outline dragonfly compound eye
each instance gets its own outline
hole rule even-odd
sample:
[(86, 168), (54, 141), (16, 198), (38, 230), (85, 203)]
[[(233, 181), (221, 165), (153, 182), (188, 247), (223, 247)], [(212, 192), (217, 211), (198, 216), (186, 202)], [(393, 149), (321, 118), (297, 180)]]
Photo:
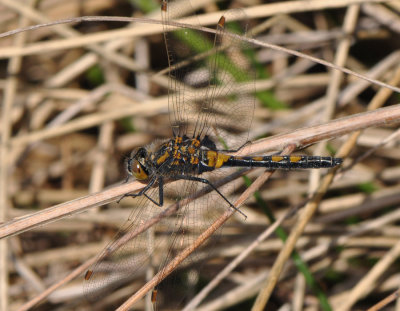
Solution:
[(131, 163), (130, 170), (133, 176), (138, 180), (146, 180), (148, 179), (148, 175), (144, 169), (142, 165), (139, 161), (135, 159)]

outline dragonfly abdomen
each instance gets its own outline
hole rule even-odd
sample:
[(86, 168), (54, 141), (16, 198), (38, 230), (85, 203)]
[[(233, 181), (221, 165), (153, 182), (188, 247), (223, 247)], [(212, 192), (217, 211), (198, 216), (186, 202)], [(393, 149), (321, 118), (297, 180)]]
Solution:
[(340, 158), (327, 157), (313, 156), (299, 156), (294, 155), (290, 156), (272, 156), (240, 157), (236, 157), (232, 156), (225, 162), (223, 166), (238, 167), (262, 167), (270, 169), (298, 169), (321, 168), (328, 168), (333, 167), (342, 163), (342, 159)]

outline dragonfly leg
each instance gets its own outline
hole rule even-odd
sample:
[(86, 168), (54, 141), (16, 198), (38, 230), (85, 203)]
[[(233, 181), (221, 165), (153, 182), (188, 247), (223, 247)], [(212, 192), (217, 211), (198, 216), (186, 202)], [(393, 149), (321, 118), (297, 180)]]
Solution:
[(246, 215), (230, 202), (210, 181), (204, 178), (197, 177), (193, 176), (183, 175), (177, 175), (173, 177), (177, 179), (182, 179), (195, 181), (200, 182), (206, 184), (212, 188), (214, 190), (228, 203), (230, 207), (241, 214), (247, 219), (247, 215)]
[(217, 151), (221, 151), (229, 153), (234, 153), (238, 152), (243, 148), (248, 145), (251, 144), (251, 141), (248, 141), (246, 142), (242, 145), (236, 149), (221, 150), (217, 150)]
[(246, 145), (251, 144), (251, 140), (246, 142), (238, 148), (236, 149), (217, 149), (217, 148), (214, 142), (210, 139), (208, 135), (205, 135), (201, 142), (201, 146), (205, 146), (212, 150), (217, 151), (225, 152), (230, 153), (234, 153), (239, 151), (246, 146)]
[(159, 196), (159, 202), (157, 202), (152, 198), (145, 193), (154, 185), (154, 184), (157, 180), (157, 177), (153, 177), (150, 181), (142, 190), (137, 193), (131, 194), (132, 193), (125, 194), (116, 202), (119, 203), (123, 198), (128, 197), (133, 197), (133, 198), (144, 195), (147, 198), (153, 203), (158, 206), (161, 207), (163, 206), (163, 180), (162, 178), (158, 178)]

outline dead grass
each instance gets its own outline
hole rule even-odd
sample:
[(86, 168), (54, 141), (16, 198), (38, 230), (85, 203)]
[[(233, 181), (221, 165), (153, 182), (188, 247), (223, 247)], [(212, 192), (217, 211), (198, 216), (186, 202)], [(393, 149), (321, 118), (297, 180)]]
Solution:
[[(398, 89), (400, 78), (400, 5), (396, 2), (357, 0), (278, 2), (266, 5), (251, 1), (246, 2), (245, 11), (255, 38), (251, 40), (259, 66), (271, 75), (254, 81), (257, 91), (271, 91), (270, 96), (286, 105), (286, 109), (273, 109), (257, 101), (250, 137), (254, 142), (241, 149), (242, 154), (260, 154), (279, 151), (344, 157), (343, 166), (332, 171), (250, 172), (249, 177), (256, 180), (247, 191), (240, 178), (233, 181), (238, 199), (235, 204), (247, 215), (247, 219), (227, 211), (194, 243), (200, 242), (226, 222), (212, 256), (200, 250), (189, 268), (183, 254), (199, 247), (195, 243), (176, 256), (171, 269), (183, 266), (173, 277), (185, 280), (185, 290), (176, 285), (159, 290), (157, 308), (164, 310), (177, 303), (182, 294), (189, 302), (203, 285), (210, 294), (200, 306), (199, 310), (219, 310), (232, 306), (239, 310), (275, 310), (285, 305), (295, 309), (327, 309), (324, 296), (334, 310), (368, 309), (386, 297), (389, 305), (370, 310), (398, 310), (400, 304), (395, 302), (400, 276), (398, 272), (399, 242), (399, 133), (400, 110)], [(161, 278), (143, 287), (146, 278), (151, 279), (151, 268), (135, 277), (124, 287), (108, 292), (101, 301), (89, 303), (83, 298), (82, 282), (84, 273), (129, 216), (137, 200), (127, 198), (118, 205), (114, 202), (125, 193), (138, 190), (145, 185), (135, 182), (120, 184), (126, 177), (122, 160), (133, 148), (170, 136), (168, 117), (168, 74), (160, 71), (168, 66), (162, 35), (162, 26), (148, 18), (159, 19), (160, 11), (150, 14), (134, 23), (104, 20), (52, 25), (14, 34), (25, 27), (69, 18), (87, 16), (139, 16), (140, 11), (124, 1), (30, 1), (1, 0), (1, 33), (13, 32), (0, 40), (2, 103), (1, 107), (0, 218), (0, 310), (114, 310), (135, 293), (148, 293)], [(199, 18), (182, 19), (181, 23), (214, 27), (222, 13), (213, 1), (196, 1)], [(289, 234), (284, 245), (274, 232), (279, 224)], [(162, 262), (166, 250), (155, 250), (153, 254), (155, 268)], [(277, 221), (272, 225), (263, 212), (263, 206), (273, 213)], [(305, 281), (299, 263), (308, 268), (312, 276)], [(142, 299), (134, 305), (139, 309), (149, 308), (149, 302)], [(231, 88), (243, 90), (253, 85), (242, 82)], [(182, 16), (192, 16), (191, 8), (181, 7)], [(363, 80), (349, 74), (349, 70), (368, 78)], [(293, 261), (290, 256), (295, 248), (299, 257)], [(251, 196), (257, 188), (260, 194), (258, 200)], [(279, 46), (292, 50), (291, 54), (279, 50)], [(325, 65), (340, 68), (347, 70), (328, 69)], [(201, 265), (200, 274), (192, 272)], [(190, 282), (190, 270), (196, 277)], [(240, 4), (229, 2), (231, 8)]]

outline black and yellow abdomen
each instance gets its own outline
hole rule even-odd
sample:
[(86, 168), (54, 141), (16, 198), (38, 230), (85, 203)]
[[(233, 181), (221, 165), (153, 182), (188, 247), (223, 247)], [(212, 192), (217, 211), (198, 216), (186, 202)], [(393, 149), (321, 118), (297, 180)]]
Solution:
[(333, 167), (342, 163), (342, 159), (330, 157), (310, 156), (303, 156), (305, 155), (298, 156), (294, 155), (288, 156), (265, 156), (243, 157), (238, 157), (229, 155), (215, 151), (207, 151), (204, 156), (203, 164), (207, 166), (202, 170), (212, 170), (224, 167), (263, 167), (269, 169), (299, 169), (322, 168), (328, 168)]

